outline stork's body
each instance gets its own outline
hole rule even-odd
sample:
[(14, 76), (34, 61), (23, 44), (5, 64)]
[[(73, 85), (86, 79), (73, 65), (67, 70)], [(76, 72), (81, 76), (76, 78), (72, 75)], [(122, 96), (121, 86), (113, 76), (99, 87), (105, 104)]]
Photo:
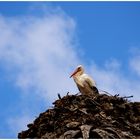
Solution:
[(92, 80), (92, 78), (88, 76), (88, 75), (84, 73), (84, 70), (82, 66), (81, 65), (77, 67), (77, 68), (71, 76), (71, 78), (72, 76), (80, 92), (84, 95), (94, 94), (94, 95), (98, 94), (98, 88), (97, 90), (95, 82), (96, 81)]

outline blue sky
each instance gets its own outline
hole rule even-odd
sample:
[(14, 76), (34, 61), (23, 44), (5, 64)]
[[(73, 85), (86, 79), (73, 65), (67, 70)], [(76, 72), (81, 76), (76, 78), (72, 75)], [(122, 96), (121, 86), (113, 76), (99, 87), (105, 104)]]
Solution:
[(140, 101), (139, 91), (140, 93), (140, 36), (140, 2), (0, 2), (0, 83), (0, 90), (1, 96), (0, 107), (1, 111), (0, 116), (0, 138), (16, 138), (19, 131), (27, 129), (26, 124), (33, 121), (40, 113), (52, 107), (52, 103), (57, 97), (57, 93), (60, 93), (63, 97), (68, 91), (74, 94), (78, 92), (73, 80), (68, 77), (78, 64), (84, 65), (86, 72), (93, 77), (96, 82), (99, 89), (105, 90), (114, 95), (119, 93), (121, 96), (134, 95), (133, 101)]

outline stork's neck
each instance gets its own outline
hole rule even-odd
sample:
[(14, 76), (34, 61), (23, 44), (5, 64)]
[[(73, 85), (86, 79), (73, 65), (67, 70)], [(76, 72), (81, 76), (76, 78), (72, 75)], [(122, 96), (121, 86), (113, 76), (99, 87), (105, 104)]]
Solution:
[(74, 76), (73, 77), (73, 78), (77, 85), (81, 85), (79, 86), (83, 87), (83, 83), (81, 83), (80, 78), (81, 75), (76, 75)]

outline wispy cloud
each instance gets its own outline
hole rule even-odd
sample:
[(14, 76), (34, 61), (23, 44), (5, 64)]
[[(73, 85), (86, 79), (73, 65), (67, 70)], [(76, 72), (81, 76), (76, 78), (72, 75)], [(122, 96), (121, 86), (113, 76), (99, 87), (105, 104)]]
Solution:
[(129, 62), (129, 65), (132, 71), (138, 75), (136, 76), (140, 76), (140, 49), (139, 49), (135, 47), (132, 47), (134, 48), (130, 48), (132, 49), (130, 50), (132, 54), (131, 58)]
[(0, 55), (0, 59), (5, 62), (4, 64), (9, 66), (10, 70), (16, 69), (16, 76), (14, 80), (17, 86), (21, 87), (24, 91), (28, 91), (31, 89), (35, 89), (34, 91), (47, 100), (53, 100), (56, 96), (58, 92), (63, 94), (67, 91), (73, 90), (72, 81), (68, 78), (70, 73), (70, 68), (78, 64), (79, 62), (77, 55), (74, 48), (76, 47), (76, 42), (74, 38), (75, 26), (76, 26), (74, 20), (64, 14), (58, 13), (57, 15), (55, 14), (45, 16), (41, 18), (37, 17), (36, 18), (32, 17), (27, 21), (25, 21), (25, 18), (21, 19), (6, 19), (2, 17), (0, 18), (1, 36), (0, 47), (1, 51)]

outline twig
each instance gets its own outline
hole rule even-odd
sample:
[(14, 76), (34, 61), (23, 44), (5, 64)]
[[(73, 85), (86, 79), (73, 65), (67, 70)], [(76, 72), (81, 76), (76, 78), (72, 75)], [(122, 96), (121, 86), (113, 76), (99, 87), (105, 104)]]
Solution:
[(121, 98), (132, 98), (134, 96), (132, 95), (130, 96), (125, 96)]
[(101, 91), (106, 93), (107, 94), (113, 96), (111, 94), (103, 90), (99, 89)]
[(67, 92), (67, 97), (69, 94), (69, 92)]
[(59, 93), (58, 94), (58, 98), (61, 99), (62, 99)]
[(119, 95), (120, 94), (115, 94), (114, 97), (118, 97)]

